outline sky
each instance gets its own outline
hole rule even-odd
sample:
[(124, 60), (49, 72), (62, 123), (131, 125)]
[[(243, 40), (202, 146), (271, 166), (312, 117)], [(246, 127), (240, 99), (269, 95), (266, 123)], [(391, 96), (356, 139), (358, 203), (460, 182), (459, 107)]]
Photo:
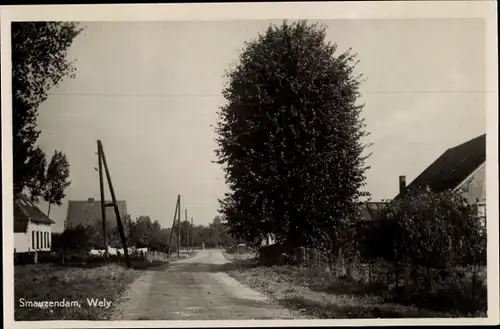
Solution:
[[(177, 194), (182, 196), (181, 206), (197, 224), (209, 224), (218, 213), (218, 200), (227, 191), (222, 168), (214, 162), (215, 136), (212, 126), (216, 121), (216, 113), (225, 101), (221, 94), (225, 81), (224, 74), (237, 60), (246, 40), (253, 39), (275, 21), (252, 20), (248, 21), (160, 22), (84, 22), (85, 30), (75, 40), (67, 55), (76, 59), (77, 73), (75, 79), (67, 79), (51, 90), (47, 101), (41, 106), (38, 123), (42, 133), (38, 143), (49, 157), (56, 149), (65, 152), (70, 163), (71, 183), (62, 206), (51, 208), (51, 218), (56, 222), (53, 231), (62, 231), (69, 200), (99, 199), (99, 183), (97, 170), (96, 140), (102, 140), (117, 199), (126, 201), (132, 219), (146, 214), (166, 227), (172, 224)], [(405, 175), (409, 183), (447, 149), (486, 132), (485, 74), (485, 46), (484, 21), (480, 19), (369, 19), (319, 21), (327, 26), (327, 40), (338, 44), (339, 53), (351, 47), (358, 57), (357, 73), (362, 73), (367, 80), (361, 86), (363, 113), (370, 136), (364, 141), (371, 143), (366, 189), (374, 201), (395, 197), (398, 191), (398, 176)], [(47, 205), (43, 203), (39, 206), (46, 212)]]

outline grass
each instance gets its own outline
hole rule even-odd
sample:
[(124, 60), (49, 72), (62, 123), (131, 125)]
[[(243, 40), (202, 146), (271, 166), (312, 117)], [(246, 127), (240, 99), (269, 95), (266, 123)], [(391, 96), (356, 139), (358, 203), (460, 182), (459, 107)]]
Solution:
[[(236, 256), (226, 254), (227, 258), (234, 261), (225, 267), (229, 275), (248, 286), (269, 295), (280, 304), (291, 309), (299, 311), (306, 316), (313, 318), (411, 318), (459, 317), (471, 316), (470, 307), (465, 302), (467, 295), (468, 287), (456, 283), (456, 280), (451, 278), (446, 282), (425, 294), (414, 294), (408, 299), (395, 298), (393, 291), (386, 284), (379, 282), (370, 284), (344, 276), (335, 277), (324, 271), (300, 268), (295, 266), (276, 266), (270, 267), (258, 266), (255, 260), (247, 259), (241, 255)], [(480, 308), (479, 316), (486, 316), (486, 306), (482, 304), (486, 302), (485, 286), (477, 285), (484, 288), (476, 288), (479, 303), (474, 304)]]
[[(45, 264), (37, 265), (22, 265), (14, 267), (15, 301), (15, 321), (62, 320), (105, 320), (111, 313), (121, 293), (138, 277), (144, 272), (133, 269), (128, 269), (118, 264), (113, 264), (90, 267), (74, 267)], [(74, 305), (67, 307), (50, 307), (46, 308), (22, 306), (20, 301), (22, 297), (26, 301), (77, 301), (81, 307)], [(111, 301), (111, 308), (89, 306), (86, 300), (90, 298)], [(150, 264), (154, 267), (159, 264)]]
[[(178, 260), (176, 252), (169, 258), (162, 254), (148, 254), (146, 260), (136, 257), (131, 257), (131, 269), (126, 268), (123, 257), (112, 257), (109, 263), (105, 265), (103, 257), (88, 257), (84, 260), (80, 259), (74, 261), (68, 260), (64, 264), (52, 263), (20, 265), (15, 265), (14, 270), (15, 300), (15, 321), (62, 320), (106, 320), (112, 315), (113, 309), (120, 301), (120, 296), (132, 282), (148, 270), (160, 269), (166, 266), (171, 262)], [(26, 305), (26, 301), (52, 301), (57, 302), (63, 300), (71, 302), (77, 301), (80, 307), (73, 305), (66, 307), (53, 307), (43, 308)], [(111, 300), (110, 308), (98, 307), (88, 305), (87, 299)], [(181, 252), (180, 259), (184, 259), (195, 255), (197, 251), (189, 253)], [(25, 300), (25, 307), (21, 306), (20, 298)]]

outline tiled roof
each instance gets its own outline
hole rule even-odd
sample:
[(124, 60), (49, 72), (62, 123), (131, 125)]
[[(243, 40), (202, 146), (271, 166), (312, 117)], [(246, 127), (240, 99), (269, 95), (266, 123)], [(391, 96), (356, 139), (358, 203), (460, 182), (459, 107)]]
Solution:
[(385, 203), (386, 205), (386, 202), (362, 202), (358, 205), (360, 206), (361, 214), (360, 222), (371, 221), (375, 221), (379, 220), (379, 214), (380, 210)]
[[(89, 199), (85, 201), (69, 201), (68, 204), (67, 218), (65, 227), (68, 228), (75, 227), (80, 224), (85, 226), (97, 223), (102, 219), (101, 206), (100, 200)], [(106, 220), (108, 224), (112, 226), (116, 224), (116, 218), (114, 210), (114, 207), (106, 207)], [(120, 215), (123, 220), (127, 210), (126, 201), (117, 201)], [(112, 201), (105, 201), (106, 203), (110, 203)]]
[(451, 148), (446, 151), (414, 180), (408, 186), (408, 188), (414, 188), (428, 186), (435, 192), (439, 193), (449, 189), (457, 188), (462, 182), (486, 161), (486, 133), (455, 147)]
[(17, 195), (14, 200), (14, 233), (23, 233), (27, 231), (28, 223), (29, 222), (46, 224), (50, 225), (55, 223), (26, 197), (27, 196), (21, 195)]

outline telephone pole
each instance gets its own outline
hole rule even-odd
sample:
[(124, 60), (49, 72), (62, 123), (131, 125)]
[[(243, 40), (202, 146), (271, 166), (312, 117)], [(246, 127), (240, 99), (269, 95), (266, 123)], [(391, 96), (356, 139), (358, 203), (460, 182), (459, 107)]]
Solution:
[(179, 194), (177, 198), (176, 207), (174, 213), (174, 215), (172, 227), (170, 233), (168, 248), (168, 256), (170, 256), (171, 252), (172, 239), (173, 237), (176, 221), (178, 215), (178, 211), (180, 207), (180, 196)]
[(107, 261), (109, 257), (108, 250), (107, 234), (106, 221), (106, 209), (104, 191), (104, 184), (102, 163), (102, 159), (100, 147), (100, 143), (98, 141), (98, 168), (100, 188), (101, 207), (102, 219), (103, 237), (104, 249), (105, 247), (104, 256), (105, 260)]
[(194, 253), (194, 236), (193, 231), (194, 233), (193, 217), (191, 217), (191, 230), (190, 228), (191, 234), (191, 244), (192, 244), (191, 248)]
[[(98, 151), (100, 154), (100, 158), (102, 161), (107, 179), (110, 192), (112, 198), (112, 202), (104, 206), (109, 206), (114, 208), (116, 218), (118, 226), (119, 233), (121, 238), (122, 244), (124, 250), (124, 254), (125, 260), (127, 267), (131, 267), (130, 259), (129, 258), (124, 229), (121, 219), (113, 186), (109, 169), (107, 163), (105, 155), (102, 144), (100, 140), (98, 140)], [(103, 195), (103, 191), (101, 188), (101, 196)], [(102, 207), (102, 201), (101, 204)]]
[(185, 209), (185, 215), (186, 231), (186, 248), (188, 255), (189, 253), (189, 245), (190, 247), (189, 240), (189, 224), (187, 216), (187, 209)]
[(181, 239), (181, 201), (180, 196), (179, 194), (179, 199), (178, 216), (178, 239), (177, 250), (178, 258), (180, 258)]

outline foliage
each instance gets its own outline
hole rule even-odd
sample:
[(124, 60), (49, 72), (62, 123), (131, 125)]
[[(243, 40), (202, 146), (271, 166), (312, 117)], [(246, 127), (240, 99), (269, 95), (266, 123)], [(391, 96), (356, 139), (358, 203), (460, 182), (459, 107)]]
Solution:
[(67, 52), (74, 39), (82, 30), (77, 23), (69, 22), (14, 22), (12, 26), (12, 76), (13, 110), (13, 166), (14, 194), (28, 190), (34, 202), (43, 194), (43, 178), (45, 170), (46, 161), (44, 152), (36, 145), (40, 132), (37, 127), (36, 121), (40, 104), (46, 100), (49, 89), (59, 84), (66, 76), (73, 77), (75, 70), (73, 63), (67, 59)]
[(387, 204), (381, 211), (381, 219), (386, 223), (371, 232), (372, 243), (368, 248), (380, 251), (378, 241), (374, 236), (384, 234), (384, 240), (397, 247), (401, 260), (408, 259), (417, 264), (437, 268), (445, 267), (455, 264), (461, 264), (484, 263), (486, 259), (486, 233), (479, 220), (475, 208), (467, 202), (466, 198), (461, 192), (449, 190), (441, 193), (436, 193), (426, 187), (408, 192), (402, 197)]
[(92, 247), (91, 243), (92, 239), (92, 230), (86, 227), (80, 225), (74, 228), (67, 229), (59, 236), (54, 236), (56, 237), (52, 242), (52, 248), (55, 250), (67, 250), (74, 251), (79, 253), (84, 252), (88, 252)]
[(326, 42), (326, 27), (315, 24), (311, 25), (304, 21), (290, 24), (285, 21), (279, 26), (273, 25), (255, 39), (247, 43), (235, 68), (228, 74), (229, 82), (223, 92), (228, 104), (221, 108), (216, 127), (218, 148), (216, 152), (218, 163), (223, 165), (230, 191), (220, 203), (221, 209), (234, 236), (255, 244), (268, 233), (274, 233), (278, 241), (285, 241), (294, 245), (309, 245), (322, 241), (337, 241), (347, 216), (354, 212), (365, 180), (365, 146), (360, 140), (367, 135), (364, 123), (360, 116), (362, 106), (358, 104), (360, 76), (354, 76), (355, 56), (349, 50), (337, 55), (337, 45)]
[(50, 206), (53, 204), (60, 206), (65, 196), (65, 190), (70, 184), (69, 177), (70, 173), (69, 164), (65, 154), (56, 150), (53, 155), (43, 179), (44, 186), (43, 195), (44, 200), (49, 203), (49, 210), (46, 216), (50, 216)]

